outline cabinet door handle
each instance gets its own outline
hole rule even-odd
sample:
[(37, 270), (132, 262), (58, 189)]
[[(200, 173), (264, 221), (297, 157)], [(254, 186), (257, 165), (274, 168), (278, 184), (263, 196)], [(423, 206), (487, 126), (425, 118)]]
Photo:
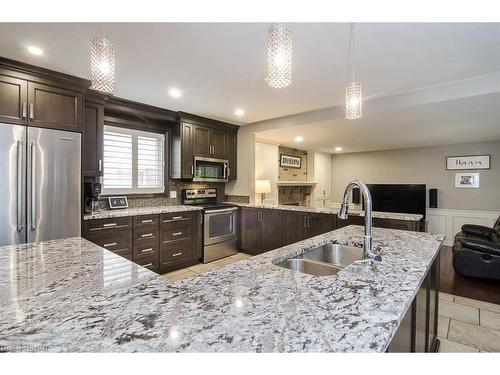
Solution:
[(33, 121), (34, 117), (34, 107), (33, 103), (29, 103), (29, 115), (30, 119), (32, 119)]
[(182, 235), (182, 232), (176, 232), (171, 234), (173, 235), (171, 236), (178, 236)]
[(142, 238), (152, 237), (153, 235), (153, 233), (149, 233), (141, 235), (141, 239)]
[(203, 222), (203, 215), (201, 214), (199, 214), (199, 223), (202, 224)]
[(141, 223), (152, 223), (153, 221), (153, 219), (150, 219), (146, 220), (142, 220)]
[(193, 177), (194, 175), (194, 167), (192, 164), (191, 169), (191, 173)]
[(146, 263), (148, 264), (144, 264), (143, 267), (148, 268), (153, 266), (153, 263)]
[(142, 253), (150, 252), (154, 250), (153, 248), (149, 248), (141, 250), (141, 254)]
[(98, 162), (98, 171), (101, 172), (102, 172), (102, 159), (99, 159)]
[(26, 102), (22, 102), (22, 118), (25, 119), (27, 114), (27, 104)]
[(104, 247), (116, 246), (117, 244), (117, 242), (111, 242), (113, 243), (109, 243), (103, 244), (103, 248)]
[(105, 228), (110, 227), (114, 227), (118, 224), (116, 223), (110, 223), (106, 224), (103, 224), (104, 229)]
[(177, 252), (179, 253), (172, 254), (172, 257), (176, 257), (182, 255), (182, 252)]

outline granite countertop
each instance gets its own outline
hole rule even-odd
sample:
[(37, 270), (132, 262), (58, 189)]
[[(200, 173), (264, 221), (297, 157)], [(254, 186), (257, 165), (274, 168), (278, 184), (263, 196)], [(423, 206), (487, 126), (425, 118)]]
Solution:
[[(335, 214), (339, 213), (339, 208), (320, 208), (299, 206), (268, 204), (259, 204), (227, 202), (237, 206), (268, 209), (275, 209), (292, 211), (316, 213)], [(420, 221), (423, 217), (423, 215), (419, 214), (397, 213), (372, 211), (372, 217), (379, 218), (413, 221)], [(364, 211), (362, 210), (349, 208), (348, 213), (349, 215), (360, 216), (364, 216)]]
[(333, 276), (318, 277), (291, 271), (275, 265), (279, 261), (302, 253), (313, 247), (332, 242), (361, 246), (363, 235), (362, 226), (349, 226), (190, 278), (172, 282), (81, 238), (74, 238), (0, 248), (0, 351), (14, 351), (155, 352), (159, 351), (200, 352), (379, 352), (385, 351), (418, 290), (440, 246), (443, 236), (423, 233), (373, 228), (373, 246), (381, 252), (384, 261), (374, 267), (364, 263), (351, 265)]
[(130, 216), (150, 215), (155, 214), (169, 213), (202, 210), (202, 208), (193, 206), (181, 205), (175, 206), (156, 206), (146, 207), (130, 208), (110, 210), (103, 210), (93, 213), (88, 213), (84, 214), (83, 220), (101, 219), (108, 218), (112, 218)]

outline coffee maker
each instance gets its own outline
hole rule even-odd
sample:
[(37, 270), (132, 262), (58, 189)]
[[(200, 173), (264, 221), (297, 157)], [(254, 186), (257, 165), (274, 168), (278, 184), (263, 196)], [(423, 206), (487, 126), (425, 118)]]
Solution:
[(99, 210), (99, 200), (101, 193), (101, 183), (97, 182), (84, 182), (84, 200), (85, 212), (89, 213), (93, 213)]

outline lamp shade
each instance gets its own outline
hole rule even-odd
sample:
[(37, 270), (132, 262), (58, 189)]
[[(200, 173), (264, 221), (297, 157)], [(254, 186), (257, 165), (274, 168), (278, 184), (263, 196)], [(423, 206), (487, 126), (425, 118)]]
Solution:
[(269, 193), (273, 190), (271, 188), (271, 184), (269, 180), (256, 180), (255, 187), (255, 192), (259, 194), (265, 193)]

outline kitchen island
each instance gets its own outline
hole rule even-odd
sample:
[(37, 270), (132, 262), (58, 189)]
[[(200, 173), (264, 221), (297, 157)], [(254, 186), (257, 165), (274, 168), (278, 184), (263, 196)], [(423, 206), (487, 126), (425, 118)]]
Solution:
[(275, 265), (281, 261), (303, 253), (309, 249), (330, 242), (360, 246), (363, 238), (363, 227), (348, 226), (185, 280), (172, 282), (81, 238), (74, 238), (0, 248), (0, 351), (99, 352), (158, 352), (162, 351), (183, 352), (383, 352), (390, 349), (406, 322), (415, 300), (438, 257), (443, 236), (423, 233), (373, 228), (374, 247), (381, 252), (383, 261), (374, 266), (364, 263), (352, 264), (333, 276), (319, 277), (288, 270)]

